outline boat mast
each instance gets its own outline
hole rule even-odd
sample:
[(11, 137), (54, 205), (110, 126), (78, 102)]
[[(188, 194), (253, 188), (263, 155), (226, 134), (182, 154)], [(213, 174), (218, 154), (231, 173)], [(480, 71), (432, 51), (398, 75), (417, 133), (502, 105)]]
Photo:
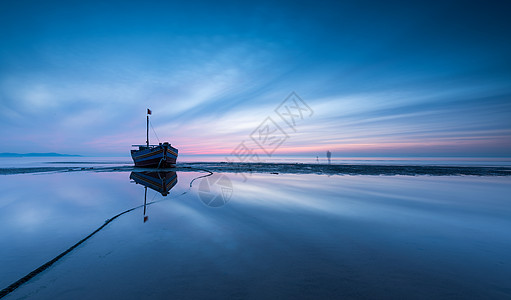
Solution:
[(148, 148), (149, 146), (149, 128), (148, 130), (149, 124), (149, 115), (147, 115), (147, 119), (146, 132), (146, 142)]
[(149, 146), (149, 114), (150, 116), (152, 112), (151, 111), (148, 107), (147, 110), (147, 116), (146, 133), (146, 144), (148, 148)]

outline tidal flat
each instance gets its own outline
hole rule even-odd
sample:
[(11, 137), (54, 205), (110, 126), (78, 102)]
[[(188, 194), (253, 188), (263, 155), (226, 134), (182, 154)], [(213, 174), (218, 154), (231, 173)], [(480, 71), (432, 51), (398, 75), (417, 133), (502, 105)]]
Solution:
[(361, 175), (279, 172), (255, 172), (243, 174), (215, 169), (212, 174), (194, 169), (175, 169), (177, 180), (166, 196), (135, 181), (130, 170), (122, 167), (98, 171), (78, 166), (77, 169), (57, 169), (40, 173), (16, 172), (1, 176), (0, 217), (0, 290), (5, 288), (52, 259), (99, 228), (114, 216), (128, 210), (46, 269), (6, 295), (4, 299), (229, 299), (287, 298), (302, 299), (338, 298), (351, 299), (482, 299), (509, 299), (511, 295), (511, 180), (511, 176)]

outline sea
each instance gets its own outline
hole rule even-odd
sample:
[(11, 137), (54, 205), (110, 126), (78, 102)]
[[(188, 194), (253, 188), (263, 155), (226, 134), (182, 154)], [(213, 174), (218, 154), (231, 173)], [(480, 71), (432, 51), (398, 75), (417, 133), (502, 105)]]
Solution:
[(176, 168), (159, 171), (133, 168), (130, 157), (33, 157), (29, 158), (0, 158), (0, 298), (11, 299), (360, 299), (511, 299), (511, 159), (500, 158), (335, 158), (330, 162), (312, 157), (279, 157), (257, 164), (240, 163), (234, 168), (217, 157), (181, 158)]

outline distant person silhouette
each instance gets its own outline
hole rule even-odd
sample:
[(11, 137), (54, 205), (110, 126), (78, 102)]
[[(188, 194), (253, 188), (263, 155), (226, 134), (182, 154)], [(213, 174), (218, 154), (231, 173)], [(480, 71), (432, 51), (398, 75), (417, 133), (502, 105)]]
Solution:
[(331, 164), (331, 153), (328, 149), (326, 155), (328, 160), (328, 164)]
[(318, 165), (319, 163), (319, 156), (317, 156), (316, 158), (317, 160)]

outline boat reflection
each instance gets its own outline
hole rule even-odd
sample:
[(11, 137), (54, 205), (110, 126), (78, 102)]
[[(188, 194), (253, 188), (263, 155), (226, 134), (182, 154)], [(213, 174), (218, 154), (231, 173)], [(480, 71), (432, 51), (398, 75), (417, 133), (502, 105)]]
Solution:
[(177, 173), (173, 171), (167, 172), (147, 172), (131, 172), (130, 177), (135, 183), (143, 185), (145, 190), (144, 195), (144, 222), (148, 221), (148, 216), (146, 215), (147, 197), (147, 188), (152, 189), (162, 194), (162, 196), (167, 196), (169, 192), (177, 183)]

